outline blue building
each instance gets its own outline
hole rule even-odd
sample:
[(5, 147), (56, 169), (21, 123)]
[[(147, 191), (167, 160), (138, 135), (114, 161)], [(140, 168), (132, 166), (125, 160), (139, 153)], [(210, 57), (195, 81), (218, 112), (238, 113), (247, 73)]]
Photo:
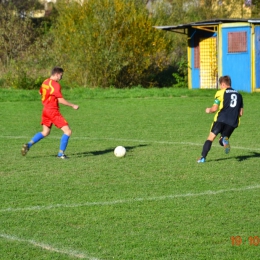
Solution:
[(218, 89), (218, 77), (224, 75), (229, 75), (232, 80), (232, 86), (237, 90), (248, 92), (260, 92), (260, 20), (254, 19), (250, 20), (246, 19), (217, 19), (174, 26), (155, 26), (155, 28), (187, 35), (188, 55), (188, 85), (190, 89)]

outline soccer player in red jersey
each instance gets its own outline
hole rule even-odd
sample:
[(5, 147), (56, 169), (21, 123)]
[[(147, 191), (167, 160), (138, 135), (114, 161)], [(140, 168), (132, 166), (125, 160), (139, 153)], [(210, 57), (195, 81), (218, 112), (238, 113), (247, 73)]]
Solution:
[(40, 90), (41, 98), (43, 106), (42, 117), (41, 123), (43, 128), (41, 132), (36, 133), (30, 141), (22, 146), (21, 154), (25, 156), (31, 147), (42, 139), (50, 134), (53, 123), (57, 128), (60, 128), (63, 132), (60, 142), (60, 148), (57, 157), (63, 159), (67, 159), (67, 157), (64, 153), (66, 149), (69, 139), (72, 133), (67, 121), (65, 119), (61, 114), (59, 110), (59, 103), (71, 107), (76, 110), (80, 107), (79, 106), (71, 103), (64, 99), (61, 91), (61, 87), (59, 83), (58, 83), (62, 78), (64, 70), (59, 67), (54, 67), (51, 73), (51, 77), (45, 80), (42, 84)]

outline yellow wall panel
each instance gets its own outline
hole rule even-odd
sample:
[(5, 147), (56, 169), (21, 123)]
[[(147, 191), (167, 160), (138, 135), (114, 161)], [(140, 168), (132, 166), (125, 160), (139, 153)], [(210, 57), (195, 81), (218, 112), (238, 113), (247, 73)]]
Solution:
[(200, 88), (207, 89), (211, 88), (216, 89), (217, 87), (217, 54), (216, 37), (211, 37), (213, 38), (206, 38), (200, 39)]

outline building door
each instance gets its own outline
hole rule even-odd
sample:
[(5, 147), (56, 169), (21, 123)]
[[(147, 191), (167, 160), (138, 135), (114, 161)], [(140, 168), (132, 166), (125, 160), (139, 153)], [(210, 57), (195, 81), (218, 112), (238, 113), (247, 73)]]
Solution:
[(222, 27), (222, 75), (229, 75), (231, 78), (233, 88), (242, 91), (251, 92), (251, 49), (250, 26), (233, 27), (231, 25), (226, 27)]
[(260, 26), (256, 26), (255, 29), (255, 88), (256, 90), (260, 90)]

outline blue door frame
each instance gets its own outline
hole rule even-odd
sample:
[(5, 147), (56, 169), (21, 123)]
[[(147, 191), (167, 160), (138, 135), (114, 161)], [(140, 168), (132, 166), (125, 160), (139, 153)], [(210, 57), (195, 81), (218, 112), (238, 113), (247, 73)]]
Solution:
[(256, 90), (260, 90), (260, 26), (255, 26), (255, 88)]
[[(220, 30), (222, 30), (222, 75), (230, 75), (232, 82), (232, 87), (238, 90), (247, 92), (251, 92), (251, 30), (250, 26), (242, 26), (240, 27), (224, 27)], [(228, 51), (228, 32), (246, 32), (247, 37), (246, 41), (247, 47), (245, 52), (230, 53)], [(260, 53), (258, 58), (260, 58)]]

